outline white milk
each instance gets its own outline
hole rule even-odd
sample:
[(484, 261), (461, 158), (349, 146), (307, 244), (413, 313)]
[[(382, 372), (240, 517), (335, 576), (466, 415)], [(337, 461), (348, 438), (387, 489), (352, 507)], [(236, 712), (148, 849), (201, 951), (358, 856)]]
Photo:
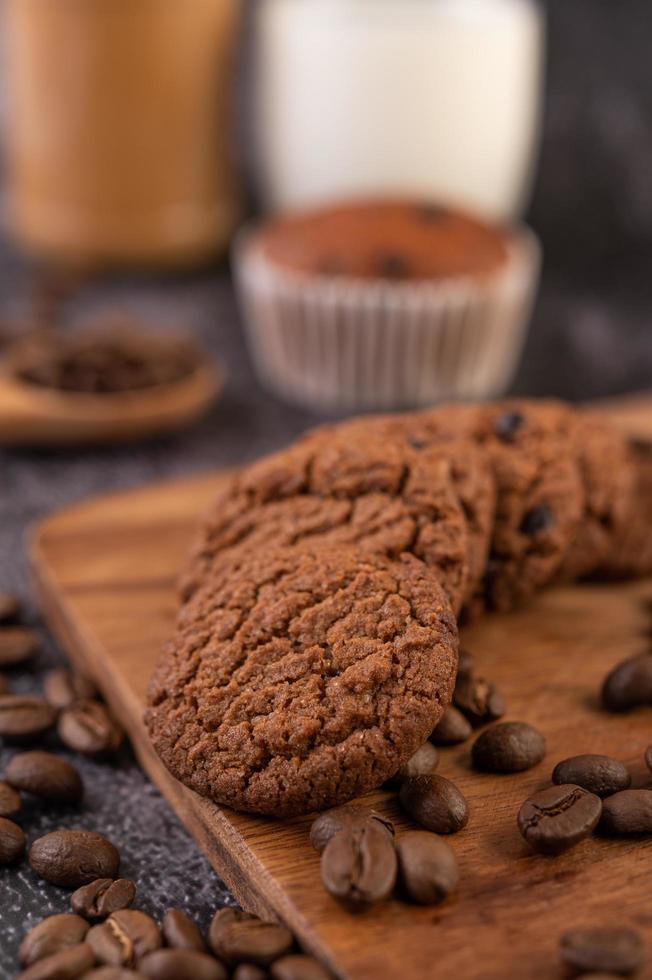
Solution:
[(258, 5), (257, 121), (262, 189), (267, 205), (273, 209), (294, 207), (347, 195), (402, 192), (460, 203), (494, 219), (514, 218), (522, 207), (529, 187), (538, 138), (542, 83), (543, 19), (535, 0), (262, 0)]

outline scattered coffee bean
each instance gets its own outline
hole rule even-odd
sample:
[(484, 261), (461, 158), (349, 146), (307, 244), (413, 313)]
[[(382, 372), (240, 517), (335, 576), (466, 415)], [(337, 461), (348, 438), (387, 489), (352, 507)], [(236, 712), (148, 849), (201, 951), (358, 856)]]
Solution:
[(0, 667), (12, 667), (20, 665), (32, 658), (39, 651), (40, 645), (38, 636), (32, 629), (25, 627), (17, 626), (13, 627), (0, 627)]
[(117, 849), (105, 838), (97, 833), (84, 830), (58, 830), (45, 835), (34, 842), (29, 850), (29, 863), (35, 872), (50, 883), (64, 887), (77, 888), (98, 878), (117, 877), (120, 859)]
[(398, 857), (400, 878), (403, 889), (409, 898), (414, 902), (425, 905), (434, 905), (446, 898), (457, 886), (459, 879), (459, 872), (455, 854), (447, 842), (434, 834), (424, 831), (412, 831), (403, 835), (396, 844)]
[(413, 776), (426, 775), (434, 771), (438, 765), (439, 759), (439, 755), (436, 748), (430, 742), (426, 742), (414, 754), (397, 772), (394, 777), (387, 781), (390, 788), (399, 788), (404, 780)]
[(464, 648), (460, 648), (458, 656), (458, 668), (457, 675), (458, 679), (463, 676), (472, 674), (475, 669), (475, 658), (471, 652)]
[(26, 840), (25, 835), (21, 828), (12, 821), (6, 818), (0, 817), (0, 866), (11, 864), (19, 860), (24, 854), (26, 847)]
[(226, 969), (222, 964), (207, 954), (192, 949), (159, 949), (144, 956), (138, 963), (138, 969), (139, 973), (154, 980), (227, 980), (228, 974)]
[(18, 950), (18, 960), (22, 966), (28, 966), (63, 949), (83, 942), (84, 938), (90, 927), (88, 923), (78, 915), (70, 914), (57, 914), (44, 919), (28, 932), (23, 939)]
[(15, 788), (32, 794), (51, 802), (71, 804), (77, 803), (82, 799), (84, 791), (83, 782), (76, 769), (65, 760), (51, 753), (37, 750), (17, 754), (10, 761), (6, 770), (6, 780)]
[(45, 678), (43, 687), (46, 700), (55, 707), (59, 709), (64, 709), (81, 700), (88, 700), (96, 697), (97, 692), (92, 682), (82, 675), (64, 668), (56, 668), (48, 673)]
[(472, 748), (472, 760), (475, 767), (482, 771), (496, 773), (514, 773), (528, 770), (540, 763), (545, 756), (546, 746), (545, 740), (539, 731), (529, 724), (520, 722), (505, 722), (494, 726), (478, 736)]
[(391, 822), (376, 811), (364, 806), (356, 804), (349, 804), (325, 811), (317, 817), (311, 826), (310, 835), (310, 843), (319, 853), (323, 851), (331, 838), (344, 829), (356, 829), (362, 827), (371, 822), (383, 829), (393, 838), (394, 828)]
[(613, 795), (604, 800), (600, 828), (609, 833), (619, 835), (625, 835), (648, 834), (652, 833), (652, 790), (642, 789), (627, 789)]
[(293, 944), (293, 936), (287, 928), (277, 923), (265, 922), (256, 916), (230, 908), (219, 909), (215, 915), (210, 926), (209, 941), (211, 948), (216, 956), (230, 965), (245, 962), (263, 966), (267, 966), (290, 950)]
[(599, 821), (602, 808), (602, 802), (599, 797), (571, 783), (548, 788), (533, 795), (522, 806), (518, 815), (518, 826), (522, 835), (531, 846), (545, 854), (558, 854), (572, 847), (591, 834)]
[(194, 950), (198, 952), (205, 952), (207, 948), (198, 926), (186, 913), (179, 909), (170, 909), (165, 914), (161, 926), (163, 937), (167, 946), (174, 948)]
[(20, 795), (14, 788), (4, 781), (0, 781), (0, 816), (5, 818), (12, 817), (19, 813), (22, 803)]
[(519, 529), (521, 534), (528, 536), (535, 536), (538, 534), (551, 529), (555, 524), (555, 517), (553, 512), (548, 505), (541, 505), (531, 509), (524, 516)]
[(498, 720), (504, 715), (506, 708), (504, 700), (496, 686), (483, 678), (470, 674), (465, 674), (458, 678), (454, 694), (454, 704), (467, 718), (473, 726), (478, 726), (490, 721)]
[(586, 974), (591, 971), (596, 971), (623, 976), (627, 976), (639, 970), (644, 960), (644, 945), (638, 933), (626, 928), (615, 928), (604, 925), (598, 928), (578, 929), (565, 933), (560, 939), (560, 953), (563, 964), (576, 973)]
[(464, 714), (452, 705), (446, 708), (439, 723), (432, 733), (430, 739), (436, 746), (447, 746), (461, 744), (469, 738), (472, 732), (472, 726)]
[(517, 433), (521, 428), (525, 422), (525, 417), (520, 413), (511, 411), (507, 411), (496, 417), (494, 424), (494, 431), (497, 438), (504, 443), (512, 443)]
[(361, 827), (342, 830), (329, 841), (321, 856), (321, 876), (323, 885), (330, 894), (352, 911), (358, 911), (383, 901), (389, 897), (395, 884), (397, 872), (397, 858), (393, 840), (384, 829), (369, 822)]
[(268, 980), (269, 975), (266, 970), (254, 964), (246, 963), (241, 963), (236, 967), (231, 980)]
[(21, 604), (17, 597), (7, 593), (0, 593), (0, 623), (13, 622), (19, 618), (21, 611)]
[(0, 734), (5, 740), (15, 742), (26, 742), (41, 736), (55, 724), (57, 714), (55, 709), (44, 700), (38, 697), (23, 695), (1, 695), (0, 700)]
[(623, 660), (608, 675), (603, 684), (601, 696), (603, 707), (612, 712), (622, 712), (638, 707), (652, 704), (652, 655), (646, 653)]
[(652, 745), (647, 748), (645, 755), (645, 761), (647, 766), (650, 771), (652, 771)]
[(465, 827), (468, 821), (469, 814), (467, 801), (455, 784), (444, 777), (434, 774), (427, 776), (412, 777), (404, 782), (399, 793), (399, 800), (405, 811), (418, 823), (434, 833), (443, 834), (455, 833)]
[(320, 962), (310, 956), (302, 954), (293, 954), (283, 957), (272, 964), (270, 972), (272, 980), (331, 980), (332, 975)]
[(161, 932), (153, 919), (141, 911), (127, 909), (115, 912), (104, 922), (91, 928), (86, 937), (86, 941), (91, 947), (98, 962), (111, 965), (133, 967), (140, 958), (162, 946)]
[(33, 964), (18, 976), (17, 980), (72, 980), (85, 975), (94, 966), (95, 958), (91, 949), (85, 942), (62, 950)]
[(83, 917), (90, 920), (96, 920), (103, 919), (118, 911), (128, 908), (133, 902), (136, 890), (133, 882), (128, 879), (99, 878), (77, 889), (71, 896), (71, 906), (74, 912)]
[(58, 734), (64, 744), (73, 751), (92, 756), (99, 756), (116, 751), (122, 743), (125, 734), (102, 703), (92, 700), (78, 701), (61, 713), (58, 725)]
[(610, 757), (596, 754), (583, 754), (566, 759), (557, 764), (553, 771), (552, 780), (554, 784), (575, 784), (602, 798), (606, 797), (629, 787), (631, 780), (631, 775), (624, 764)]
[(142, 980), (143, 974), (125, 967), (119, 967), (108, 965), (103, 965), (83, 974), (83, 980)]

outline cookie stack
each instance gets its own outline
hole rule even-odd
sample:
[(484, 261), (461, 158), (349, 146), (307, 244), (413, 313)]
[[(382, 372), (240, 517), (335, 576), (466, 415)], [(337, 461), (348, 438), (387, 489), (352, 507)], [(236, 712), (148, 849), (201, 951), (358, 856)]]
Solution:
[(236, 473), (213, 506), (181, 583), (183, 602), (176, 629), (151, 682), (146, 720), (157, 753), (175, 776), (201, 794), (239, 810), (285, 817), (330, 807), (383, 784), (425, 742), (451, 700), (457, 669), (457, 621), (490, 610), (509, 611), (551, 583), (596, 575), (626, 577), (652, 572), (652, 454), (631, 444), (601, 417), (559, 403), (521, 400), (483, 405), (456, 405), (417, 413), (358, 419), (310, 432), (294, 445)]

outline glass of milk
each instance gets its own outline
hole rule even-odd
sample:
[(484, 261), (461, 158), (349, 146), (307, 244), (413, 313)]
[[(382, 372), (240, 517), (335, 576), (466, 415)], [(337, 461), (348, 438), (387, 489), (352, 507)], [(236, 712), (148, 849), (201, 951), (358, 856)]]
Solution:
[(258, 4), (255, 100), (260, 180), (264, 202), (270, 210), (298, 207), (338, 197), (394, 193), (445, 200), (471, 209), (493, 221), (518, 218), (527, 200), (538, 146), (542, 98), (544, 18), (537, 0), (264, 0)]

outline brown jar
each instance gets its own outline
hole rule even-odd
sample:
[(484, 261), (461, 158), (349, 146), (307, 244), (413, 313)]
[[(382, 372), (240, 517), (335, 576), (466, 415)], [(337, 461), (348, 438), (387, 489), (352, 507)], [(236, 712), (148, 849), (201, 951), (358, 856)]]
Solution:
[(175, 265), (191, 263), (226, 246), (237, 217), (237, 199), (229, 156), (232, 61), (241, 0), (6, 0), (9, 111), (7, 146), (9, 173), (9, 226), (19, 243), (28, 250), (56, 260), (91, 265)]

